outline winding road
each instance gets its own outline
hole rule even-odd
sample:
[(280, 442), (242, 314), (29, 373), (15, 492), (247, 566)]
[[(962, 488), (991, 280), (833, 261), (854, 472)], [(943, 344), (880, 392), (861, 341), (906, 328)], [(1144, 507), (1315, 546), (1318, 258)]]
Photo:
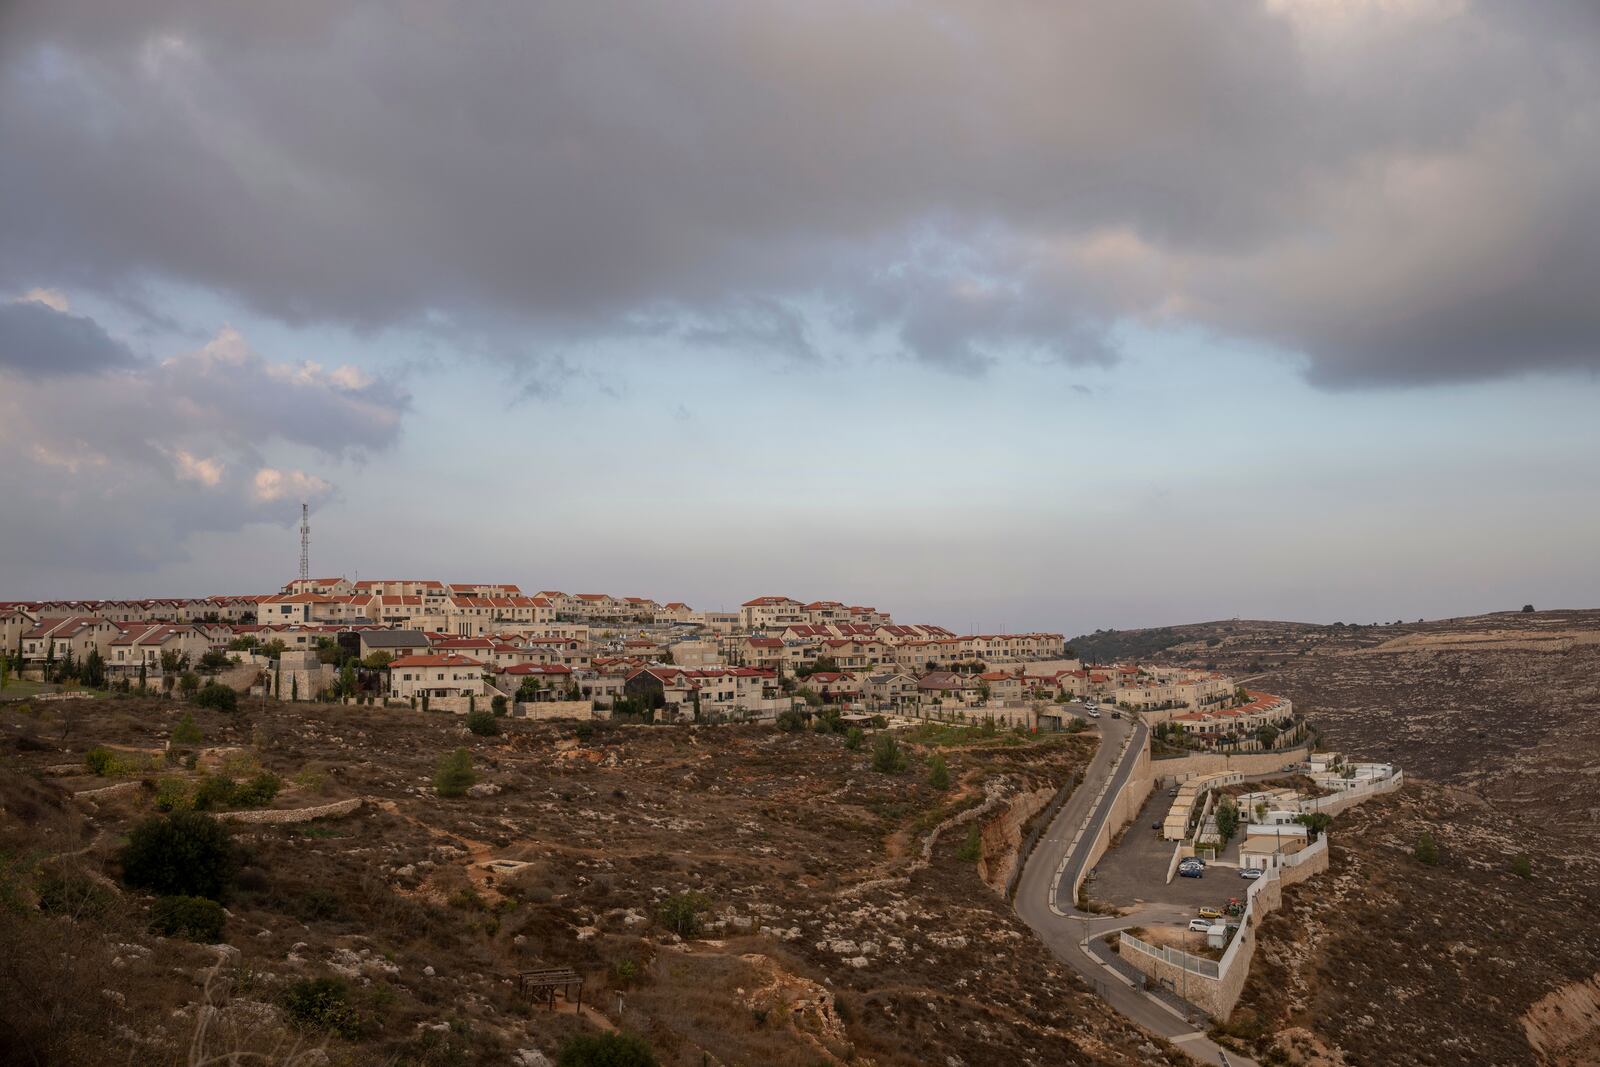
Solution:
[(1089, 847), (1108, 816), (1112, 799), (1131, 774), (1139, 752), (1147, 742), (1148, 730), (1142, 722), (1104, 718), (1099, 721), (1102, 741), (1080, 784), (1031, 853), (1018, 884), (1014, 905), (1018, 914), (1057, 957), (1082, 976), (1105, 1002), (1134, 1023), (1179, 1047), (1199, 1062), (1227, 1067), (1258, 1067), (1253, 1060), (1221, 1049), (1169, 1002), (1146, 993), (1116, 967), (1091, 954), (1089, 946), (1102, 935), (1142, 923), (1177, 920), (1185, 915), (1171, 906), (1153, 905), (1119, 916), (1102, 916), (1077, 910), (1070, 890), (1086, 860)]

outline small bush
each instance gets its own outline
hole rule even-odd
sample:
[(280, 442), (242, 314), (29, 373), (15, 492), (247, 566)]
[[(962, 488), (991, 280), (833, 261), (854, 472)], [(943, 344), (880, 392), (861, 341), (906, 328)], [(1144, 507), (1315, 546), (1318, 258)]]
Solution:
[(191, 713), (186, 713), (175, 727), (172, 734), (172, 741), (176, 744), (188, 745), (199, 744), (202, 740), (202, 735)]
[(306, 768), (297, 773), (292, 780), (300, 788), (306, 792), (319, 794), (325, 791), (328, 779), (326, 774), (313, 768)]
[(175, 776), (166, 776), (158, 780), (155, 804), (159, 811), (166, 812), (185, 810), (192, 806), (192, 801), (189, 784), (185, 779)]
[(669, 896), (658, 908), (659, 919), (667, 929), (685, 938), (694, 937), (700, 930), (700, 913), (709, 907), (709, 899), (693, 890)]
[(103, 777), (115, 774), (120, 768), (121, 764), (116, 753), (103, 746), (97, 746), (85, 754), (85, 762), (88, 768), (94, 775)]
[(221, 940), (225, 919), (224, 909), (213, 900), (202, 897), (174, 895), (159, 897), (153, 906), (151, 916), (151, 929), (156, 933), (171, 937), (181, 937), (204, 944), (215, 944)]
[(647, 1042), (638, 1036), (622, 1033), (577, 1034), (566, 1039), (559, 1048), (556, 1059), (556, 1067), (658, 1067), (659, 1062)]
[(974, 824), (970, 828), (966, 839), (962, 846), (958, 849), (957, 858), (964, 862), (975, 862), (979, 859), (981, 852), (981, 835), (978, 827)]
[(441, 797), (462, 797), (478, 778), (473, 770), (470, 753), (465, 748), (459, 748), (441, 759), (434, 779), (437, 795)]
[(804, 717), (796, 710), (791, 708), (782, 712), (777, 716), (775, 724), (779, 730), (792, 733), (801, 730), (804, 726)]
[(233, 799), (233, 807), (259, 807), (270, 803), (282, 788), (282, 780), (276, 775), (270, 772), (261, 772), (253, 777), (246, 783), (236, 789)]
[(314, 978), (294, 982), (282, 992), (279, 1003), (290, 1019), (303, 1028), (324, 1031), (346, 1039), (359, 1037), (362, 1026), (361, 1016), (349, 1002), (348, 990), (344, 982), (331, 978)]
[(1512, 873), (1523, 879), (1531, 879), (1533, 872), (1533, 866), (1530, 857), (1526, 854), (1519, 854), (1513, 860), (1511, 866)]
[(586, 743), (592, 739), (596, 734), (596, 727), (592, 722), (586, 721), (579, 721), (574, 728), (574, 732), (578, 741), (582, 743)]
[(482, 710), (473, 710), (466, 715), (465, 725), (470, 732), (478, 736), (493, 736), (500, 734), (500, 726), (493, 712)]
[(131, 887), (147, 889), (161, 895), (201, 896), (221, 901), (231, 887), (236, 867), (235, 851), (227, 828), (208, 814), (189, 811), (150, 818), (135, 826), (121, 855), (124, 882)]
[(860, 727), (851, 727), (846, 734), (845, 743), (845, 747), (849, 750), (854, 751), (858, 751), (864, 746), (864, 733)]
[(1420, 836), (1413, 853), (1415, 859), (1422, 863), (1429, 865), (1437, 865), (1440, 859), (1440, 853), (1437, 843), (1431, 834), (1424, 833)]
[(936, 752), (929, 761), (929, 773), (928, 780), (931, 787), (942, 791), (948, 789), (950, 785), (950, 777), (948, 768), (942, 754)]
[(497, 717), (502, 717), (507, 714), (508, 706), (507, 698), (503, 695), (496, 695), (491, 700), (491, 707), (493, 715)]
[(111, 909), (115, 901), (114, 895), (102, 885), (77, 871), (50, 871), (41, 875), (35, 886), (39, 909), (48, 914), (66, 916), (77, 921), (102, 919)]
[(232, 806), (237, 787), (232, 778), (225, 774), (203, 776), (195, 790), (191, 805), (198, 811), (220, 811)]
[(897, 774), (902, 772), (906, 765), (906, 757), (897, 740), (892, 734), (881, 734), (875, 744), (872, 759), (872, 766), (875, 771), (888, 774)]
[(238, 702), (237, 693), (229, 686), (213, 682), (201, 688), (194, 698), (194, 703), (199, 706), (225, 712), (233, 712), (237, 710)]

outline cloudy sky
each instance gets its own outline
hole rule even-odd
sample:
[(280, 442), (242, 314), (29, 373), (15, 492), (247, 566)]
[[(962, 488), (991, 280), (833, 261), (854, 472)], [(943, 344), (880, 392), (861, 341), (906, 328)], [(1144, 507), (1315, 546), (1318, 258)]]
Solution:
[(1132, 0), (935, 2), (413, 3), (12, 0), (0, 14), (0, 597), (179, 595), (270, 590), (296, 572), (299, 501), (312, 502), (316, 573), (488, 580), (730, 606), (760, 592), (852, 600), (964, 629), (1090, 629), (1241, 615), (1352, 622), (1600, 602), (1600, 12), (1592, 0)]

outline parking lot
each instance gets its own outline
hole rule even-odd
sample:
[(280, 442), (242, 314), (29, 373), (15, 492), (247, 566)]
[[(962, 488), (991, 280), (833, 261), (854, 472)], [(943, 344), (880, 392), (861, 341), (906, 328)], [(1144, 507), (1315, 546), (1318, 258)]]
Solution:
[(1249, 883), (1237, 875), (1239, 839), (1232, 842), (1218, 862), (1209, 865), (1203, 878), (1175, 877), (1169, 885), (1166, 876), (1176, 842), (1166, 841), (1151, 825), (1164, 819), (1172, 801), (1165, 788), (1157, 788), (1122, 836), (1121, 842), (1101, 858), (1088, 885), (1088, 893), (1093, 899), (1124, 908), (1141, 904), (1171, 904), (1191, 911), (1205, 904), (1221, 908), (1232, 898), (1243, 899)]

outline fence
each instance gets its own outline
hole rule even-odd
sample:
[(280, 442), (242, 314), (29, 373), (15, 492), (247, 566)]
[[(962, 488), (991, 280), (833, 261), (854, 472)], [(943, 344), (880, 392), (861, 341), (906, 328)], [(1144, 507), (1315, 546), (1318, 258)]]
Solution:
[(1144, 953), (1177, 967), (1198, 978), (1220, 979), (1222, 968), (1218, 961), (1206, 957), (1196, 956), (1180, 949), (1150, 944), (1124, 931), (1120, 937), (1121, 945)]

